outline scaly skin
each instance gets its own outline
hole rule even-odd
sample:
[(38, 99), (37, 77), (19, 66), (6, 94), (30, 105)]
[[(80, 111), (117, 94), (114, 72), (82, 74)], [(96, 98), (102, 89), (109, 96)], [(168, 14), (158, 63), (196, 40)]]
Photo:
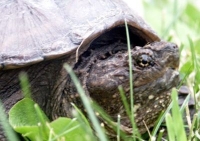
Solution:
[[(134, 95), (134, 114), (136, 123), (140, 132), (140, 133), (144, 133), (146, 130), (144, 123), (149, 127), (152, 127), (161, 112), (166, 109), (170, 102), (170, 95), (171, 89), (177, 85), (179, 81), (179, 73), (175, 70), (179, 64), (179, 55), (178, 48), (175, 44), (162, 41), (161, 42), (157, 42), (146, 45), (143, 47), (136, 46), (131, 49), (132, 59), (132, 63)], [(129, 83), (129, 69), (128, 60), (127, 45), (119, 42), (100, 48), (91, 47), (92, 49), (86, 52), (87, 56), (83, 54), (83, 57), (80, 62), (77, 63), (74, 69), (80, 80), (87, 94), (94, 100), (112, 117), (114, 121), (117, 121), (117, 115), (121, 115), (121, 120), (122, 128), (125, 132), (130, 133), (131, 131), (131, 124), (129, 119), (126, 113), (119, 93), (118, 86), (122, 86), (125, 91), (129, 103), (130, 99), (130, 95), (129, 92), (130, 88)], [(74, 88), (71, 83), (72, 88), (71, 89), (73, 92)], [(77, 100), (77, 97), (71, 96)], [(74, 92), (69, 94), (73, 95)], [(75, 99), (70, 99), (73, 101)]]

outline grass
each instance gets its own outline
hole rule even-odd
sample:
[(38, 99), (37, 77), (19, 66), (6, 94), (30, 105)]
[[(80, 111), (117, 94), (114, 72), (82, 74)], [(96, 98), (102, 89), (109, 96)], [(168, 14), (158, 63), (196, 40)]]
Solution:
[[(190, 88), (191, 95), (195, 100), (195, 107), (196, 111), (193, 119), (190, 118), (188, 105), (189, 95), (186, 99), (182, 106), (179, 108), (175, 89), (172, 93), (172, 102), (166, 112), (162, 114), (158, 121), (156, 126), (152, 133), (150, 133), (151, 138), (148, 140), (155, 140), (160, 141), (166, 139), (168, 136), (168, 140), (173, 141), (175, 140), (180, 141), (185, 141), (190, 140), (196, 141), (200, 140), (200, 91), (199, 93), (200, 87), (200, 35), (199, 33), (200, 29), (200, 17), (199, 19), (200, 11), (200, 7), (195, 3), (198, 1), (192, 0), (185, 0), (181, 1), (175, 0), (143, 0), (144, 9), (144, 17), (146, 20), (162, 39), (173, 42), (178, 44), (180, 48), (180, 76), (182, 80), (181, 84), (186, 85)], [(102, 111), (94, 107), (98, 105), (91, 105), (90, 101), (86, 98), (80, 85), (73, 74), (71, 74), (74, 79), (75, 83), (82, 98), (85, 106), (89, 114), (90, 119), (92, 122), (99, 141), (107, 141), (109, 140), (105, 134), (100, 123), (96, 120), (94, 109), (99, 110), (99, 113), (106, 119), (106, 121), (110, 122), (109, 117)], [(119, 87), (124, 105), (128, 114), (133, 119), (133, 114), (130, 113), (134, 110), (129, 109), (127, 104), (126, 99), (123, 94), (123, 89)], [(15, 136), (7, 124), (4, 122), (3, 126), (6, 127), (7, 131), (8, 140), (12, 141), (16, 138)], [(168, 135), (164, 137), (163, 129), (160, 131), (160, 127), (164, 119), (166, 119), (166, 128)], [(29, 89), (25, 89), (26, 82), (26, 78), (21, 79), (23, 91), (28, 94), (27, 95), (29, 98), (30, 94)], [(120, 138), (124, 138), (126, 140), (122, 131), (121, 133), (118, 125), (116, 129), (118, 136), (116, 141), (120, 141)], [(144, 140), (138, 134), (136, 138), (135, 136), (127, 140)], [(186, 117), (187, 121), (185, 124), (183, 121), (183, 112), (186, 112)], [(3, 115), (1, 121), (5, 121), (7, 119)], [(117, 125), (121, 124), (120, 123), (120, 116), (118, 116), (118, 120)], [(187, 135), (185, 132), (185, 126), (189, 131)], [(133, 92), (131, 92), (131, 99), (133, 99)], [(69, 67), (65, 66), (68, 71), (70, 71)], [(133, 120), (131, 125), (135, 126)], [(133, 105), (133, 101), (130, 101), (131, 105)], [(82, 117), (77, 117), (77, 119), (82, 119)], [(0, 107), (1, 114), (3, 109)], [(171, 113), (169, 112), (171, 108)]]
[(14, 133), (12, 128), (9, 124), (8, 120), (7, 119), (7, 115), (6, 115), (3, 107), (1, 101), (0, 103), (0, 112), (1, 114), (0, 119), (1, 127), (5, 130), (5, 134), (8, 140), (11, 141), (18, 141), (18, 139), (16, 135), (16, 133)]
[[(129, 77), (130, 93), (130, 105), (131, 109), (130, 107), (131, 112), (126, 114), (129, 115), (129, 119), (131, 120), (132, 128), (133, 137), (134, 136), (140, 136), (140, 135), (137, 128), (135, 121), (134, 115), (133, 111), (134, 113), (134, 98), (133, 94), (134, 96), (133, 89), (134, 89), (133, 86), (133, 80), (132, 82), (133, 78), (132, 63), (131, 50), (130, 43), (129, 32), (126, 20), (125, 23), (126, 34), (127, 40), (128, 52), (129, 70)], [(124, 101), (124, 106), (125, 105), (128, 105), (126, 104), (125, 103), (127, 103), (128, 102)], [(132, 139), (135, 141), (135, 138)]]

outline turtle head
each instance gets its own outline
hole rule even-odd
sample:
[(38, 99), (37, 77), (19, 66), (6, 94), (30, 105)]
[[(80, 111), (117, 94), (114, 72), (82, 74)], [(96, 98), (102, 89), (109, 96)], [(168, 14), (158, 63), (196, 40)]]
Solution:
[(179, 64), (179, 53), (177, 45), (167, 42), (161, 41), (148, 44), (144, 46), (132, 46), (130, 53), (132, 60), (132, 67), (130, 67), (129, 62), (129, 57), (128, 53), (127, 44), (121, 42), (117, 42), (109, 45), (105, 45), (101, 47), (95, 47), (86, 52), (86, 56), (83, 53), (81, 63), (78, 63), (74, 69), (86, 91), (90, 97), (94, 100), (112, 117), (114, 121), (117, 121), (117, 116), (121, 114), (121, 120), (122, 128), (128, 133), (132, 131), (130, 119), (129, 119), (122, 102), (118, 87), (121, 86), (123, 87), (127, 100), (130, 106), (130, 68), (133, 73), (132, 83), (133, 81), (134, 99), (134, 114), (136, 123), (141, 133), (146, 132), (145, 124), (149, 127), (153, 126), (161, 111), (165, 110), (170, 102), (170, 95), (171, 89), (177, 85), (179, 81), (179, 74), (176, 70)]
[[(131, 51), (132, 59), (133, 84), (134, 94), (134, 113), (136, 122), (141, 132), (145, 131), (144, 121), (148, 126), (152, 126), (161, 112), (166, 109), (170, 101), (170, 92), (171, 88), (176, 86), (179, 81), (178, 73), (175, 69), (179, 66), (179, 53), (177, 45), (167, 42), (161, 41), (148, 44), (142, 47), (138, 46), (132, 47)], [(119, 92), (118, 86), (122, 86), (124, 90), (129, 104), (130, 99), (130, 78), (129, 74), (130, 72), (127, 45), (122, 43), (116, 43), (105, 47), (99, 48), (91, 52), (90, 57), (88, 61), (89, 65), (85, 64), (84, 66), (88, 66), (87, 71), (86, 79), (84, 80), (85, 86), (91, 98), (96, 101), (99, 105), (103, 107), (106, 112), (115, 120), (117, 120), (117, 115), (121, 115), (121, 122), (124, 127), (130, 127), (131, 129), (131, 124), (125, 111)]]

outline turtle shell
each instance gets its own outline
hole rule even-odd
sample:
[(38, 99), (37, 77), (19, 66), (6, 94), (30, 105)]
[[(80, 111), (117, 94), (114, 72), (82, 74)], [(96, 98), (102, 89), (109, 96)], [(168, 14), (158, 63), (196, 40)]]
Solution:
[(143, 39), (146, 43), (160, 40), (153, 30), (133, 11), (121, 0), (69, 0), (40, 0), (42, 1), (34, 0), (5, 0), (0, 2), (0, 69), (6, 69), (17, 68), (40, 62), (47, 59), (52, 59), (66, 55), (70, 55), (75, 53), (79, 54), (78, 50), (86, 50), (89, 45), (97, 38), (101, 35), (119, 26), (124, 26), (125, 20), (129, 26), (131, 32), (138, 37)]

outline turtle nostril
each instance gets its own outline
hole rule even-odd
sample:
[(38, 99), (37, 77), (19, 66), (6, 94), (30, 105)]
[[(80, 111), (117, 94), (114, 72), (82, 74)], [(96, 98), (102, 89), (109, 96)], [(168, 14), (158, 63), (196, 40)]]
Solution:
[(178, 46), (176, 44), (172, 43), (168, 44), (165, 48), (165, 50), (172, 50), (170, 51), (174, 50), (177, 50), (178, 48)]
[(175, 49), (179, 47), (175, 44), (173, 44), (172, 47), (173, 48)]

